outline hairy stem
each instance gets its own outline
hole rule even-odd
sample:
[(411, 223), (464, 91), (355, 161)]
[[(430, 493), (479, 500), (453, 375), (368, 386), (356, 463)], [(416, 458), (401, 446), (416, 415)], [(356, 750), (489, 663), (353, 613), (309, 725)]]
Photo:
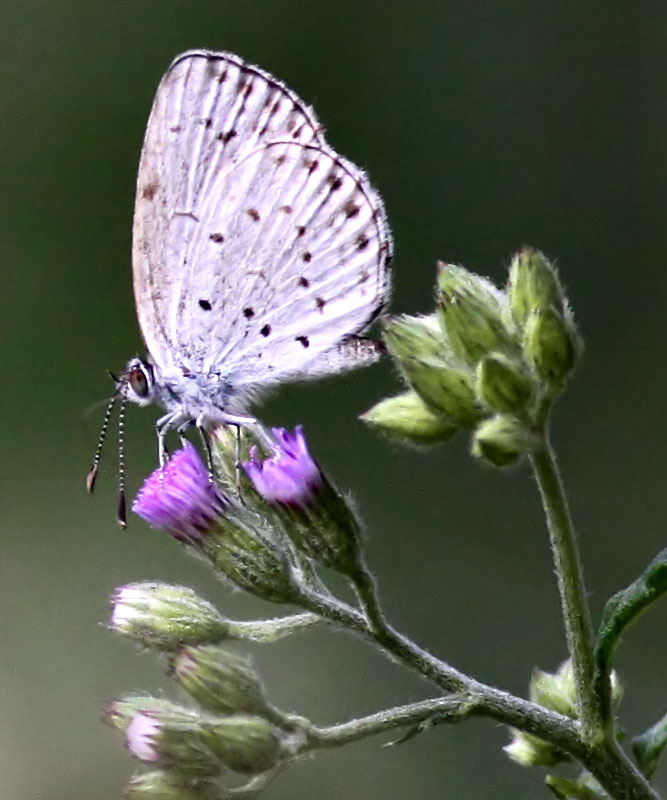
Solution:
[(572, 662), (577, 699), (578, 712), (584, 740), (588, 742), (600, 741), (605, 734), (601, 719), (599, 705), (593, 691), (594, 669), (592, 624), (584, 585), (583, 572), (571, 517), (563, 484), (545, 426), (541, 439), (541, 446), (530, 458), (543, 502), (555, 565), (568, 648)]
[(271, 643), (302, 629), (309, 628), (322, 623), (322, 617), (311, 613), (304, 613), (269, 619), (242, 621), (228, 621), (228, 626), (226, 636), (230, 638), (234, 638), (261, 643)]
[(435, 698), (392, 708), (364, 717), (347, 722), (325, 727), (311, 726), (307, 728), (305, 750), (323, 749), (342, 746), (359, 740), (404, 727), (418, 725), (429, 720), (439, 723), (462, 721), (474, 710), (474, 701), (467, 695), (452, 695), (445, 698)]
[(445, 691), (467, 695), (477, 715), (488, 717), (542, 737), (575, 755), (583, 753), (583, 745), (578, 735), (576, 724), (567, 717), (548, 710), (538, 705), (477, 681), (457, 670), (419, 646), (384, 622), (380, 630), (377, 626), (378, 620), (370, 624), (363, 614), (335, 598), (318, 594), (306, 587), (302, 587), (300, 600), (303, 606), (340, 626), (357, 633), (378, 646), (393, 659), (407, 666), (424, 678)]

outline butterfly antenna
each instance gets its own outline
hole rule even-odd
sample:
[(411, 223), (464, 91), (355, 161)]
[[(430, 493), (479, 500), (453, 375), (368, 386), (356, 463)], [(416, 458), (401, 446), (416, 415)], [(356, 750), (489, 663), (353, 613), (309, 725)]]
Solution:
[(100, 463), (102, 450), (108, 429), (112, 412), (115, 404), (119, 396), (115, 392), (108, 402), (93, 460), (92, 465), (87, 475), (86, 482), (87, 491), (92, 494), (94, 490)]
[(126, 500), (125, 487), (125, 460), (124, 456), (125, 450), (125, 413), (126, 401), (124, 396), (120, 401), (118, 428), (118, 478), (119, 488), (117, 514), (117, 522), (122, 529), (127, 528)]

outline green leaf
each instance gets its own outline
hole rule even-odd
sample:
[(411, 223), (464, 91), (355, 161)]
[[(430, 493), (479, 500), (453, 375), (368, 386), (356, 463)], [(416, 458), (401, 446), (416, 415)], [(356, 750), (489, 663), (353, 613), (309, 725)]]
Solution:
[(608, 715), (611, 707), (610, 686), (610, 674), (613, 655), (622, 635), (629, 626), (652, 604), (667, 592), (667, 547), (653, 559), (643, 573), (629, 586), (613, 595), (607, 602), (603, 614), (596, 649), (596, 670), (595, 687), (604, 715)]
[(638, 764), (645, 776), (650, 779), (655, 771), (661, 753), (667, 744), (667, 713), (662, 719), (642, 734), (632, 739), (632, 749)]

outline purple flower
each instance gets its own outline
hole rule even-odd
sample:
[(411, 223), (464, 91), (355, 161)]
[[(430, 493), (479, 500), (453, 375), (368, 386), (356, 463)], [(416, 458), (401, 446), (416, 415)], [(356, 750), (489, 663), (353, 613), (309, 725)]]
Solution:
[(281, 428), (272, 429), (275, 439), (275, 455), (262, 461), (258, 458), (256, 448), (251, 449), (251, 460), (243, 463), (244, 468), (258, 493), (271, 503), (293, 506), (307, 506), (312, 502), (316, 494), (325, 484), (325, 479), (319, 467), (309, 454), (302, 427), (297, 425), (293, 434)]
[(133, 503), (132, 510), (152, 526), (166, 529), (178, 540), (189, 543), (198, 542), (219, 517), (226, 503), (224, 496), (212, 480), (195, 447), (188, 442), (183, 449), (176, 451), (165, 466), (154, 471), (144, 484)]

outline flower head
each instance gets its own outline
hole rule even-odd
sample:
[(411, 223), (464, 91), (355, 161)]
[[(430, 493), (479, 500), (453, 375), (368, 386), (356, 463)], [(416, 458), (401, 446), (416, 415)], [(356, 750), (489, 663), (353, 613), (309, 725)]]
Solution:
[(273, 428), (275, 455), (262, 461), (258, 458), (257, 450), (253, 448), (250, 461), (243, 463), (244, 469), (258, 493), (271, 503), (279, 505), (296, 506), (307, 506), (312, 502), (318, 490), (324, 486), (325, 479), (320, 468), (309, 454), (302, 426), (297, 426), (292, 434), (281, 428)]
[(128, 748), (135, 757), (145, 762), (155, 762), (159, 760), (159, 753), (155, 745), (155, 739), (160, 730), (160, 723), (150, 715), (142, 713), (137, 713), (132, 719), (129, 724), (126, 731), (126, 740)]
[(153, 526), (167, 529), (178, 540), (191, 543), (200, 541), (204, 533), (210, 529), (226, 505), (226, 500), (214, 482), (193, 445), (188, 443), (180, 450), (175, 452), (165, 466), (154, 471), (144, 484), (133, 504), (133, 511)]

